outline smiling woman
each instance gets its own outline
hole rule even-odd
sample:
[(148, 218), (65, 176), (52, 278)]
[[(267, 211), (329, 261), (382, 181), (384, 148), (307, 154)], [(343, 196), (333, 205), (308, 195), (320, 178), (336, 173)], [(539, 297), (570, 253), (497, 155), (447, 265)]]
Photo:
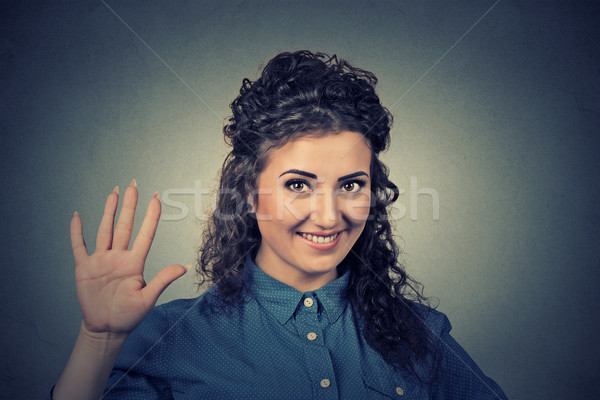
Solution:
[(344, 131), (316, 136), (303, 136), (286, 144), (279, 149), (272, 150), (265, 167), (258, 177), (258, 193), (255, 205), (261, 240), (255, 260), (262, 270), (276, 279), (302, 292), (318, 289), (338, 277), (337, 269), (363, 231), (370, 208), (370, 183), (366, 171), (370, 171), (371, 151), (361, 133)]
[(135, 180), (126, 191), (121, 212), (113, 235), (113, 225), (119, 194), (118, 187), (109, 195), (98, 233), (96, 253), (87, 255), (79, 215), (74, 215), (71, 228), (78, 294), (83, 316), (81, 331), (70, 359), (53, 393), (55, 399), (139, 398), (208, 399), (506, 399), (498, 385), (486, 377), (450, 334), (448, 318), (428, 306), (418, 283), (409, 278), (400, 263), (389, 220), (389, 206), (398, 198), (398, 190), (378, 156), (388, 146), (391, 116), (374, 91), (375, 76), (333, 56), (301, 51), (281, 54), (270, 61), (257, 81), (244, 80), (239, 95), (231, 105), (233, 114), (223, 132), (232, 148), (222, 167), (216, 208), (210, 219), (199, 251), (198, 272), (212, 287), (197, 299), (178, 300), (153, 308), (161, 291), (189, 269), (175, 264), (164, 269), (146, 285), (141, 274), (161, 214), (158, 196), (153, 197), (133, 247), (128, 251), (137, 199)]

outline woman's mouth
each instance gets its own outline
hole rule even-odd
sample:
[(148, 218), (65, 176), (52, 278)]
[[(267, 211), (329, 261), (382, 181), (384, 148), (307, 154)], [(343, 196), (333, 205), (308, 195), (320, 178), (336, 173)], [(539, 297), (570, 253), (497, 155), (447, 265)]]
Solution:
[(302, 237), (304, 242), (313, 248), (321, 250), (328, 250), (332, 248), (339, 242), (339, 238), (342, 232), (338, 232), (330, 235), (319, 235), (301, 232), (298, 232), (298, 235)]
[(315, 243), (323, 244), (324, 243), (329, 243), (333, 241), (338, 235), (338, 233), (328, 236), (320, 236), (304, 233), (300, 233), (303, 237), (314, 242)]

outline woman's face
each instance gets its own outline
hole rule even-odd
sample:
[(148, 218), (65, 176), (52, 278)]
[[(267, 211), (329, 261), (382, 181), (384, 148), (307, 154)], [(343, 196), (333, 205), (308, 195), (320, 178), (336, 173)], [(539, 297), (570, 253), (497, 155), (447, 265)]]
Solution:
[(262, 240), (255, 260), (257, 265), (269, 275), (303, 292), (316, 289), (337, 278), (336, 268), (349, 252), (363, 230), (369, 214), (371, 187), (370, 172), (371, 152), (362, 134), (349, 131), (318, 136), (304, 136), (289, 142), (281, 148), (272, 150), (264, 168), (258, 177), (255, 209)]

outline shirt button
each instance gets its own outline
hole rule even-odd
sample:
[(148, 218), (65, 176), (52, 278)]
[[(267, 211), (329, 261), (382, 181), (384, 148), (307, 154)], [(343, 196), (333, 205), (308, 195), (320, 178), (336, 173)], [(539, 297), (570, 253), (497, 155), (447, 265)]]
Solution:
[(404, 395), (404, 390), (400, 387), (396, 387), (396, 391), (397, 395), (402, 396)]
[(317, 338), (317, 334), (313, 332), (311, 332), (307, 334), (307, 336), (308, 340), (313, 341)]
[(313, 299), (311, 298), (306, 298), (304, 301), (304, 305), (307, 307), (311, 307), (313, 304)]
[(327, 379), (322, 379), (320, 383), (320, 384), (322, 388), (326, 388), (330, 386), (330, 381)]

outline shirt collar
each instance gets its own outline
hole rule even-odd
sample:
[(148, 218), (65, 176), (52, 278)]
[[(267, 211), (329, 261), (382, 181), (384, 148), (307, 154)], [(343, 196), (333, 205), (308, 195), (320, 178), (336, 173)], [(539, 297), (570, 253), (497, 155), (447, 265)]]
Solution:
[(321, 303), (330, 323), (334, 323), (340, 316), (344, 310), (347, 304), (346, 290), (349, 278), (349, 272), (344, 272), (342, 276), (322, 287), (314, 291), (303, 293), (292, 287), (275, 279), (264, 272), (254, 263), (250, 254), (248, 254), (245, 262), (251, 281), (251, 292), (259, 303), (266, 309), (276, 317), (281, 324), (285, 324), (293, 315), (297, 308), (299, 303), (306, 297), (316, 297)]

